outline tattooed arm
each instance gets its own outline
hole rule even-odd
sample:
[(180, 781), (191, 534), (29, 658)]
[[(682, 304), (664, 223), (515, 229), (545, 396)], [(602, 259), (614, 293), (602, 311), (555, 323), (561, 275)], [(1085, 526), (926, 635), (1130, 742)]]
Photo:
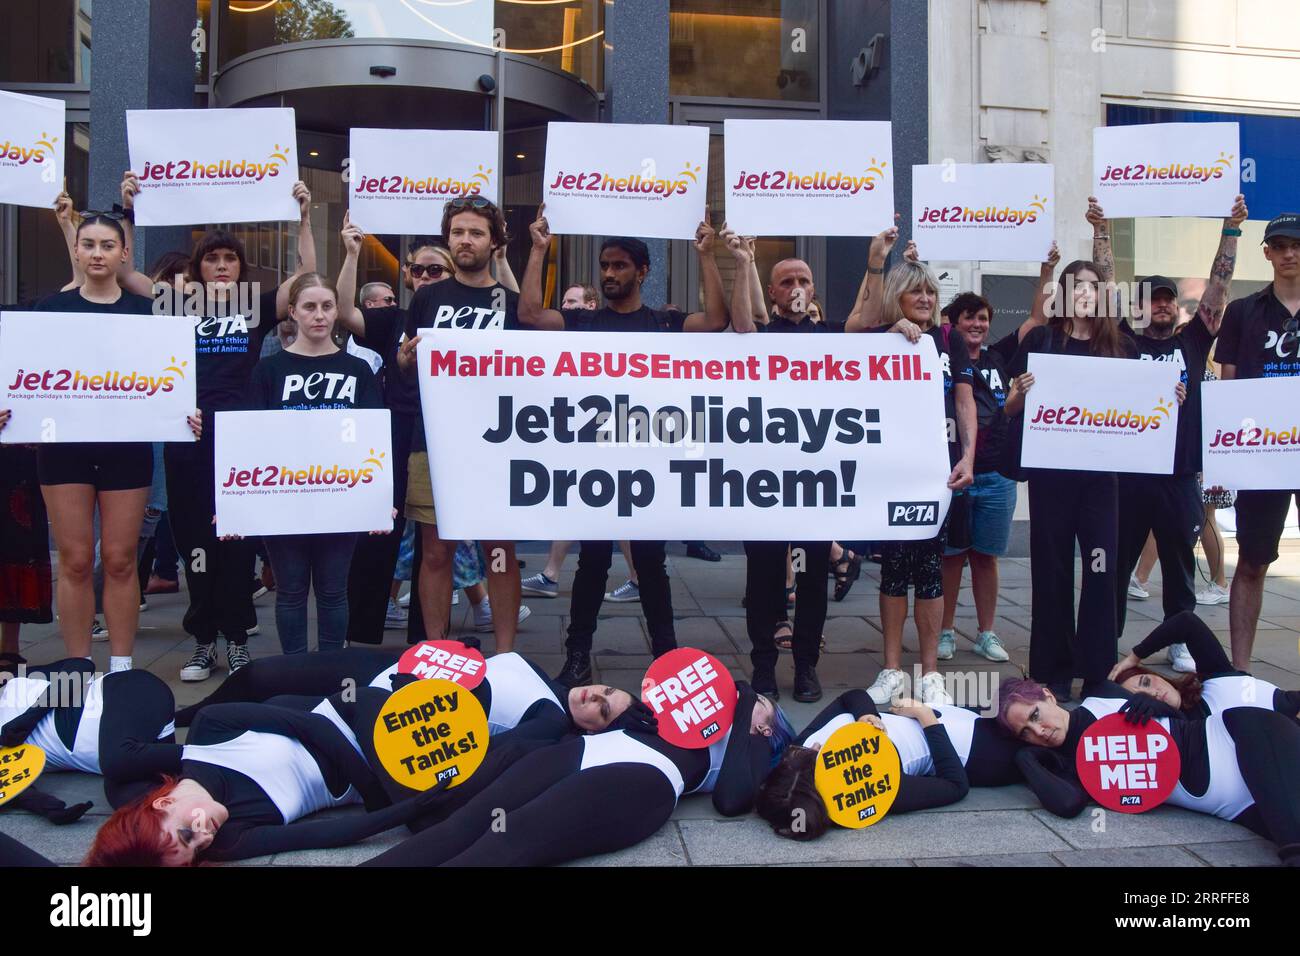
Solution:
[(870, 244), (867, 270), (861, 282), (857, 297), (846, 322), (845, 331), (854, 332), (874, 328), (881, 321), (884, 278), (884, 267), (889, 254), (898, 238), (898, 228), (895, 224), (874, 237)]
[[(1237, 237), (1226, 233), (1222, 235), (1211, 269), (1209, 280), (1198, 305), (1197, 315), (1212, 336), (1217, 335), (1227, 304), (1230, 284), (1235, 268)], [(1249, 216), (1243, 195), (1237, 195), (1231, 214), (1223, 220), (1224, 229), (1239, 230), (1241, 223)]]
[(1105, 217), (1096, 197), (1089, 196), (1088, 207), (1085, 217), (1093, 227), (1092, 259), (1101, 269), (1100, 279), (1106, 284), (1114, 280), (1114, 262), (1108, 221)]

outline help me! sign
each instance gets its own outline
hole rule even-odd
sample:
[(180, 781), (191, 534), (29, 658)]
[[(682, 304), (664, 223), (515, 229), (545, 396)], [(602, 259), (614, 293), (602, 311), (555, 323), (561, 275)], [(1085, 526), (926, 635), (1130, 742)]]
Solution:
[(1139, 727), (1127, 722), (1123, 714), (1114, 713), (1098, 720), (1081, 736), (1076, 753), (1076, 766), (1080, 781), (1091, 797), (1104, 808), (1129, 813), (1141, 813), (1160, 805), (1170, 796), (1178, 782), (1181, 766), (1180, 756), (1171, 735), (1156, 720)]
[(659, 736), (671, 744), (689, 749), (705, 748), (725, 738), (734, 718), (737, 696), (735, 683), (725, 666), (709, 653), (691, 648), (680, 648), (661, 656), (652, 663), (642, 683), (642, 700), (657, 715)]

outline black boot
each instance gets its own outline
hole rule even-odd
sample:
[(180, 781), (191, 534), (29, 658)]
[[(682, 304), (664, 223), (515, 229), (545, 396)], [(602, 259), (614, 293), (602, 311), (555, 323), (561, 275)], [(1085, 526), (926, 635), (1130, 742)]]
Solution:
[(764, 695), (774, 701), (779, 699), (779, 691), (774, 672), (774, 664), (765, 666), (755, 665), (751, 682), (751, 686), (755, 693)]
[(814, 666), (810, 665), (798, 665), (796, 669), (794, 681), (794, 700), (801, 702), (814, 702), (820, 700), (823, 694), (819, 679)]
[(570, 688), (591, 683), (592, 679), (592, 669), (591, 656), (588, 651), (580, 651), (570, 650), (567, 655), (565, 663), (562, 669), (555, 679), (559, 683)]

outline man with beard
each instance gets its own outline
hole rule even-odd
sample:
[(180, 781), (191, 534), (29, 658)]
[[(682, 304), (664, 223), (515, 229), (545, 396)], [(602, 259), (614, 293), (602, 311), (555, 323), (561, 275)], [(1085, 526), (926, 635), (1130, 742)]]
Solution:
[[(636, 238), (610, 237), (603, 242), (599, 253), (600, 287), (607, 304), (598, 310), (580, 309), (553, 310), (543, 307), (542, 278), (551, 237), (542, 206), (530, 230), (532, 245), (519, 300), (519, 322), (524, 328), (610, 332), (716, 332), (726, 329), (729, 319), (720, 275), (713, 253), (715, 231), (705, 220), (698, 226), (695, 241), (701, 271), (705, 310), (688, 314), (676, 309), (653, 310), (642, 302), (641, 287), (651, 267), (647, 244)], [(567, 686), (585, 685), (591, 681), (591, 648), (599, 611), (604, 599), (613, 546), (612, 541), (582, 541), (573, 587), (565, 664), (556, 680)], [(665, 541), (631, 541), (630, 550), (639, 585), (641, 603), (655, 657), (676, 647), (669, 580), (665, 569)]]
[[(413, 376), (419, 328), (517, 329), (518, 294), (496, 280), (491, 269), (494, 256), (509, 242), (503, 215), (494, 203), (478, 195), (449, 200), (444, 209), (441, 236), (456, 271), (451, 277), (437, 276), (417, 288), (405, 317), (405, 339), (397, 349), (395, 361), (404, 376)], [(437, 528), (423, 419), (416, 390), (405, 516), (418, 524), (418, 558), (414, 587), (425, 630), (415, 638), (439, 639), (447, 636), (451, 606), (453, 562), (457, 541), (440, 538)], [(487, 582), (497, 654), (513, 650), (520, 611), (520, 582), (514, 542), (481, 541), (487, 560)]]
[[(1143, 361), (1173, 362), (1180, 370), (1180, 397), (1173, 471), (1172, 475), (1126, 474), (1119, 475), (1118, 607), (1118, 634), (1123, 635), (1129, 582), (1149, 533), (1154, 534), (1161, 565), (1164, 619), (1196, 607), (1194, 550), (1204, 513), (1197, 476), (1201, 469), (1201, 384), (1208, 357), (1223, 318), (1235, 265), (1237, 237), (1247, 214), (1244, 197), (1238, 194), (1230, 215), (1224, 219), (1222, 235), (1206, 286), (1192, 321), (1180, 331), (1174, 332), (1180, 315), (1176, 282), (1159, 275), (1140, 281), (1133, 311), (1135, 331), (1123, 322), (1120, 327), (1133, 338)], [(1197, 669), (1185, 645), (1177, 644), (1169, 648), (1169, 658), (1175, 670), (1190, 673)]]

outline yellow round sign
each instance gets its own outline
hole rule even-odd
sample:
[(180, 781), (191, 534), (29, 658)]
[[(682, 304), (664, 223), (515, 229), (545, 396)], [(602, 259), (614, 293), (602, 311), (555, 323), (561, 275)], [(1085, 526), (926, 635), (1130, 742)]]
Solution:
[(30, 786), (42, 773), (46, 760), (45, 752), (39, 747), (27, 743), (14, 747), (0, 748), (0, 806), (6, 804)]
[(835, 731), (817, 753), (815, 784), (833, 822), (848, 828), (864, 828), (882, 820), (894, 802), (901, 772), (900, 760), (895, 746), (886, 734), (867, 723), (855, 721)]
[(455, 787), (470, 777), (483, 761), (488, 745), (487, 716), (478, 700), (462, 686), (445, 679), (415, 680), (392, 694), (380, 712), (373, 730), (376, 755), (393, 780), (414, 790), (425, 791), (447, 778), (449, 787)]

